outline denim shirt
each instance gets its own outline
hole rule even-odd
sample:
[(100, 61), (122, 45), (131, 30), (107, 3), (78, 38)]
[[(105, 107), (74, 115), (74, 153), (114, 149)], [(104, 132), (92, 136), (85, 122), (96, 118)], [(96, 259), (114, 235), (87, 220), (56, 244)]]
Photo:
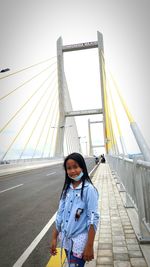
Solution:
[[(81, 199), (81, 193), (82, 183), (80, 184), (75, 188), (74, 189), (71, 183), (70, 186), (67, 192), (66, 198), (60, 200), (59, 207), (57, 213), (55, 222), (57, 231), (62, 233), (64, 237), (70, 238), (75, 237), (79, 234), (83, 233), (84, 232), (88, 232), (89, 229), (91, 224), (94, 226), (95, 231), (96, 231), (98, 222), (99, 221), (98, 202), (98, 193), (94, 186), (90, 183), (86, 181), (84, 186), (82, 200)], [(82, 212), (79, 217), (80, 218), (76, 218), (76, 213), (79, 208)]]

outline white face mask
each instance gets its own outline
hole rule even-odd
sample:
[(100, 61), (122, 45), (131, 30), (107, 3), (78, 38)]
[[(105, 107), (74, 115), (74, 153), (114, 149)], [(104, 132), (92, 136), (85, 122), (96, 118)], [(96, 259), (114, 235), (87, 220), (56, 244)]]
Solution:
[(79, 181), (82, 177), (84, 173), (81, 171), (79, 175), (74, 178), (68, 175), (69, 177), (70, 178), (75, 181)]

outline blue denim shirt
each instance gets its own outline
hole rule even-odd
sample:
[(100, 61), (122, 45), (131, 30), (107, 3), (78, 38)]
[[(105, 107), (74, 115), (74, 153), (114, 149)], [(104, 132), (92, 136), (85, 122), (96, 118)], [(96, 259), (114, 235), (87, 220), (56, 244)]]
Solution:
[[(91, 224), (94, 226), (95, 231), (96, 231), (98, 222), (99, 221), (98, 202), (98, 193), (94, 186), (90, 183), (86, 181), (84, 187), (82, 201), (81, 198), (81, 194), (82, 182), (78, 187), (74, 188), (73, 187), (71, 183), (69, 188), (65, 199), (61, 199), (59, 205), (59, 207), (57, 213), (55, 222), (57, 231), (59, 232), (63, 232), (61, 233), (68, 238), (71, 238), (76, 236), (81, 233), (86, 232), (88, 232), (89, 228)], [(78, 209), (82, 210), (80, 217), (76, 219), (75, 217)]]

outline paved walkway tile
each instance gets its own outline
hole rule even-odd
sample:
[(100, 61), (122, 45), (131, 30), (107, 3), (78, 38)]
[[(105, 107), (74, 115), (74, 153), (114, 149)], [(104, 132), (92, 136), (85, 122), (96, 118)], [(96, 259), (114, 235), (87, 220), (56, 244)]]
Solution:
[(122, 246), (120, 247), (126, 246), (126, 241), (125, 240), (121, 240), (117, 241), (119, 240), (115, 241), (117, 240), (113, 241), (113, 246), (116, 247)]
[(138, 244), (138, 243), (137, 239), (131, 238), (133, 239), (126, 239), (126, 243), (129, 244), (135, 244), (133, 245), (137, 244)]
[(107, 257), (101, 256), (99, 257), (98, 255), (97, 260), (97, 264), (105, 264), (103, 265), (108, 264), (112, 264), (113, 262), (113, 258), (111, 257)]
[(131, 265), (129, 261), (114, 261), (114, 267), (131, 267)]
[(100, 249), (102, 250), (98, 250), (98, 258), (100, 256), (101, 257), (105, 256), (112, 257), (112, 250), (102, 249), (104, 250)]
[(85, 266), (106, 267), (147, 267), (147, 265), (141, 250), (137, 239), (129, 218), (126, 209), (123, 204), (116, 182), (112, 175), (108, 163), (104, 164), (100, 164), (93, 178), (94, 185), (96, 186), (100, 194), (99, 206), (101, 217), (100, 226), (99, 224), (95, 239), (95, 261), (90, 262)]
[(126, 261), (130, 259), (129, 258), (128, 253), (114, 253), (114, 260)]
[(131, 258), (131, 262), (132, 266), (137, 267), (147, 267), (147, 265), (144, 259), (142, 258)]
[(132, 258), (138, 258), (138, 257), (142, 258), (142, 254), (141, 251), (129, 251), (129, 257)]
[(128, 253), (127, 248), (124, 246), (120, 246), (116, 247), (113, 247), (113, 253)]

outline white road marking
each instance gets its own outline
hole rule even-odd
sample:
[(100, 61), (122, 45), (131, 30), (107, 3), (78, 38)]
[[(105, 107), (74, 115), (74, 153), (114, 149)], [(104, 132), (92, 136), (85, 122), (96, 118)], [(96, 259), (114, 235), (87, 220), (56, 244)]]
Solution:
[(16, 262), (13, 266), (14, 267), (21, 267), (23, 264), (27, 259), (32, 252), (38, 244), (49, 229), (55, 220), (56, 216), (56, 212), (46, 225), (43, 229), (33, 241), (30, 245), (24, 252)]
[(89, 173), (89, 177), (93, 171), (97, 168), (97, 164)]
[(2, 193), (13, 189), (23, 185), (24, 184), (20, 184), (18, 185), (17, 185), (13, 187), (6, 189), (2, 191), (0, 191), (0, 193)]
[(57, 172), (53, 172), (51, 173), (45, 175), (48, 176), (49, 176), (56, 173)]

